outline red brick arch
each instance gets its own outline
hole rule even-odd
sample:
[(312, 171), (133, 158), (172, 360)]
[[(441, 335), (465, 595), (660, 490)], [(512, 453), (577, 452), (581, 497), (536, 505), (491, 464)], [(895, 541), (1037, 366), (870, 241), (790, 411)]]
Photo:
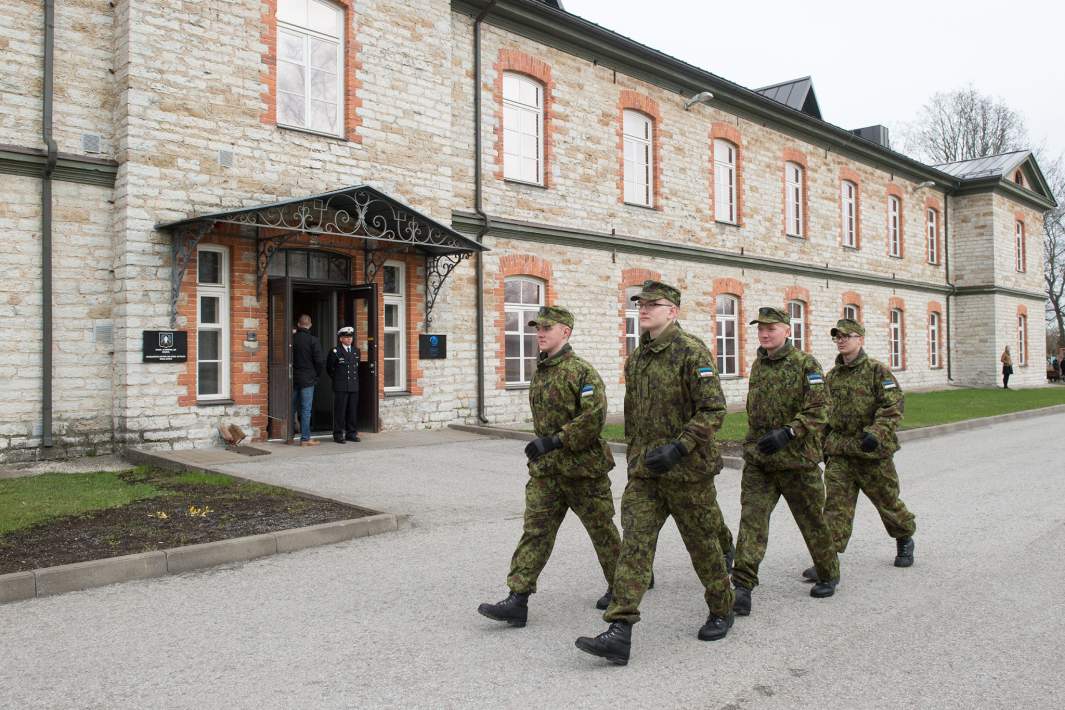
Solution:
[(721, 295), (731, 295), (737, 299), (737, 376), (742, 377), (746, 376), (746, 349), (747, 325), (745, 316), (744, 291), (744, 286), (739, 280), (728, 277), (714, 279), (712, 286), (711, 299), (711, 318), (714, 319), (713, 340), (709, 345), (716, 356), (716, 310), (717, 298)]
[(1028, 318), (1028, 310), (1026, 306), (1022, 304), (1018, 304), (1017, 309), (1017, 318), (1023, 316), (1025, 320), (1025, 326), (1023, 335), (1024, 345), (1024, 361), (1018, 365), (1021, 367), (1027, 367), (1031, 361), (1031, 355), (1029, 347), (1029, 338), (1030, 322)]
[(855, 305), (858, 309), (859, 322), (864, 322), (864, 312), (863, 299), (860, 293), (853, 291), (846, 291), (841, 296), (842, 303), (841, 306), (841, 319), (842, 317), (843, 309), (842, 307), (848, 305)]
[(550, 65), (540, 59), (513, 48), (501, 48), (495, 67), (496, 74), (494, 84), (496, 121), (495, 132), (495, 160), (496, 164), (495, 177), (500, 180), (504, 180), (503, 109), (503, 75), (509, 72), (523, 74), (539, 82), (543, 87), (543, 154), (542, 177), (544, 187), (549, 186), (549, 168), (554, 149), (553, 112), (553, 83)]
[[(933, 313), (938, 314), (938, 323), (936, 349), (939, 355), (939, 364), (934, 369), (943, 369), (945, 354), (943, 350), (945, 322), (943, 316), (943, 305), (937, 301), (930, 301), (927, 305), (927, 310), (929, 322)], [(929, 367), (932, 368), (931, 359), (931, 348), (929, 345)]]
[(635, 110), (645, 114), (653, 119), (652, 151), (653, 168), (652, 207), (657, 210), (661, 210), (661, 161), (660, 156), (661, 134), (661, 111), (658, 103), (649, 97), (628, 89), (622, 89), (620, 93), (616, 127), (618, 146), (619, 169), (617, 178), (618, 200), (620, 204), (624, 204), (624, 110)]
[(497, 335), (497, 388), (502, 389), (506, 387), (505, 372), (505, 321), (504, 294), (506, 278), (512, 276), (529, 276), (542, 280), (544, 284), (544, 304), (549, 305), (554, 304), (554, 291), (552, 285), (552, 269), (550, 263), (539, 257), (527, 254), (508, 254), (500, 257), (497, 280), (494, 296), (496, 303), (496, 316), (494, 324)]
[(744, 168), (745, 150), (743, 144), (742, 136), (738, 128), (731, 123), (715, 122), (711, 125), (710, 136), (710, 214), (714, 215), (716, 195), (715, 190), (714, 141), (718, 139), (726, 140), (734, 145), (736, 150), (736, 161), (735, 165), (736, 177), (736, 224), (742, 226), (744, 222)]
[(927, 214), (929, 209), (936, 210), (936, 232), (934, 236), (936, 248), (936, 264), (943, 264), (943, 258), (942, 246), (943, 222), (944, 216), (940, 200), (937, 197), (929, 195), (924, 202), (924, 208), (922, 212), (922, 242), (924, 246), (924, 251), (925, 261), (928, 262), (928, 225)]
[(806, 352), (811, 352), (812, 346), (812, 334), (810, 329), (811, 309), (811, 302), (809, 290), (796, 284), (785, 289), (784, 296), (784, 304), (786, 309), (788, 303), (792, 301), (799, 301), (803, 303), (803, 321), (804, 335), (803, 350)]

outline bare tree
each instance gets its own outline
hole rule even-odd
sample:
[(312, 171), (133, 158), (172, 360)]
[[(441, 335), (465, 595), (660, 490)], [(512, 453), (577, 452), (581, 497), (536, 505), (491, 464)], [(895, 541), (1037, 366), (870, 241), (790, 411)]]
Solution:
[(979, 93), (973, 85), (952, 91), (936, 93), (922, 109), (918, 119), (903, 128), (905, 152), (931, 165), (984, 157), (1027, 147), (1027, 132), (1022, 116), (999, 99)]
[(1060, 156), (1055, 160), (1046, 162), (1043, 167), (1048, 184), (1058, 203), (1055, 209), (1047, 211), (1044, 215), (1044, 279), (1048, 298), (1047, 311), (1047, 319), (1056, 323), (1057, 341), (1057, 349), (1065, 347), (1065, 156)]

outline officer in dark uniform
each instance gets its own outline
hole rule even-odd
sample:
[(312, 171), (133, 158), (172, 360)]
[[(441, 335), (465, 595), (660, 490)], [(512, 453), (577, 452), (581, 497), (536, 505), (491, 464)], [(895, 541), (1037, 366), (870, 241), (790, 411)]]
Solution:
[(335, 442), (343, 445), (347, 441), (357, 442), (361, 440), (357, 434), (358, 376), (358, 368), (360, 359), (358, 349), (353, 346), (354, 328), (349, 325), (339, 329), (337, 333), (339, 344), (331, 350), (327, 358), (326, 369), (332, 381), (334, 394), (333, 437)]

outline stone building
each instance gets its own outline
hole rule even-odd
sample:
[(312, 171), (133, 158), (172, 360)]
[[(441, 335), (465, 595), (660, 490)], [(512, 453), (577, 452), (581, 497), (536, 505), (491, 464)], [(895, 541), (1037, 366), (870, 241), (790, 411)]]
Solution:
[[(3, 283), (0, 295), (0, 370), (9, 396), (0, 413), (0, 461), (101, 452), (130, 447), (216, 446), (218, 422), (238, 423), (259, 439), (285, 436), (291, 425), (287, 341), (296, 316), (308, 312), (324, 345), (331, 346), (337, 325), (355, 324), (364, 361), (361, 417), (366, 428), (426, 428), (457, 422), (507, 422), (527, 417), (526, 388), (535, 353), (524, 315), (544, 303), (564, 303), (576, 313), (575, 347), (601, 370), (615, 413), (623, 396), (622, 363), (637, 334), (626, 296), (646, 278), (661, 278), (683, 288), (682, 324), (711, 344), (731, 403), (741, 403), (756, 343), (746, 322), (760, 304), (787, 306), (799, 345), (827, 364), (834, 353), (827, 330), (844, 313), (864, 321), (870, 353), (890, 363), (906, 388), (995, 384), (1000, 351), (1012, 346), (1018, 387), (1042, 383), (1041, 215), (1054, 201), (1030, 152), (939, 166), (926, 166), (891, 150), (882, 126), (849, 131), (824, 121), (809, 77), (752, 91), (563, 11), (560, 3), (529, 0), (250, 0), (98, 2), (17, 0), (1, 9), (0, 154)], [(149, 359), (148, 352), (186, 343), (186, 360)], [(321, 383), (314, 428), (331, 429)]]

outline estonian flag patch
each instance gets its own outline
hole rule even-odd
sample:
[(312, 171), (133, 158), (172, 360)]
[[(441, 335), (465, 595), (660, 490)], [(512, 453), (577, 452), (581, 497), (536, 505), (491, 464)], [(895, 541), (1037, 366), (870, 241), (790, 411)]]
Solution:
[(815, 372), (807, 373), (807, 378), (810, 385), (815, 385), (824, 384), (823, 376), (819, 373)]
[(884, 380), (882, 384), (884, 389), (892, 389), (897, 388), (897, 383), (892, 380)]
[(714, 373), (711, 367), (707, 367), (697, 368), (697, 376), (700, 378), (704, 378), (713, 377)]
[(582, 387), (580, 393), (580, 397), (590, 396), (594, 394), (594, 387), (591, 385), (586, 385)]

